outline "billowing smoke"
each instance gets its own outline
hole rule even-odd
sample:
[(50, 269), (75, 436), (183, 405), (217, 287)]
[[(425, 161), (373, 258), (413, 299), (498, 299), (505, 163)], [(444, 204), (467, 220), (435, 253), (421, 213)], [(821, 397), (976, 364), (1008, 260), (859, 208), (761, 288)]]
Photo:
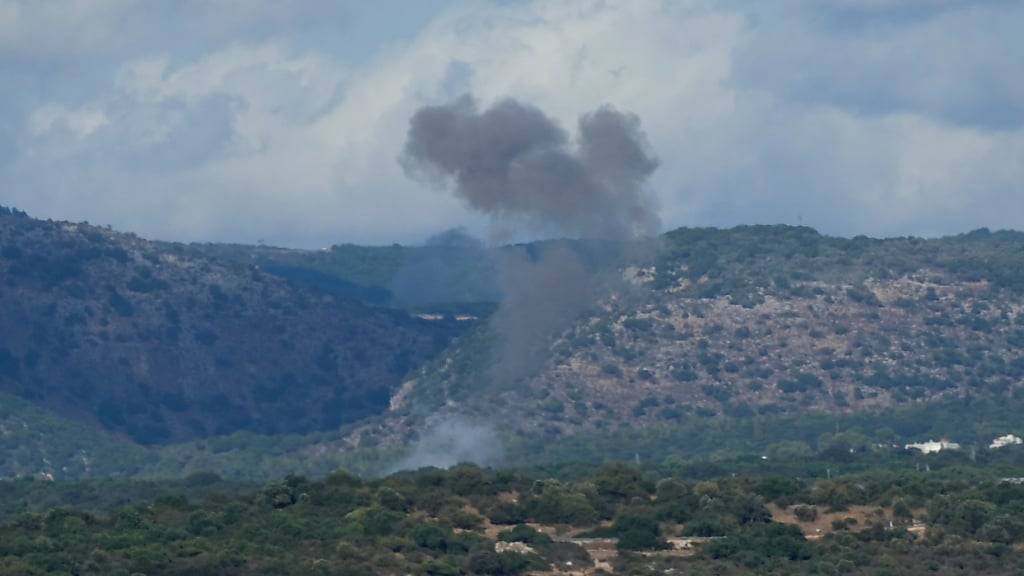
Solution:
[[(472, 209), (490, 217), (492, 238), (504, 236), (504, 229), (511, 227), (563, 238), (583, 238), (617, 242), (593, 243), (589, 246), (627, 243), (656, 234), (660, 224), (644, 185), (657, 166), (636, 116), (606, 106), (580, 117), (574, 140), (558, 124), (535, 107), (508, 98), (481, 112), (469, 95), (449, 104), (420, 108), (412, 118), (401, 162), (408, 175), (452, 191)], [(489, 326), (497, 338), (496, 354), (485, 385), (512, 386), (527, 378), (546, 361), (551, 342), (607, 293), (608, 287), (581, 256), (578, 244), (565, 240), (492, 251), (503, 299)]]
[(443, 185), (452, 182), (455, 194), (475, 210), (491, 216), (497, 224), (523, 225), (560, 235), (591, 238), (626, 239), (657, 233), (658, 219), (642, 186), (659, 164), (651, 154), (637, 117), (605, 106), (580, 118), (576, 146), (571, 146), (567, 133), (538, 109), (509, 98), (480, 113), (473, 98), (467, 96), (447, 105), (423, 107), (413, 115), (401, 163), (409, 174)]
[(396, 472), (402, 470), (413, 470), (425, 467), (448, 468), (460, 463), (471, 462), (482, 465), (494, 465), (499, 463), (502, 455), (501, 444), (496, 431), (491, 426), (460, 417), (452, 417), (431, 426), (422, 434), (410, 453), (396, 464), (389, 472)]
[(497, 264), (500, 286), (505, 296), (491, 320), (491, 327), (497, 337), (497, 352), (489, 374), (492, 384), (506, 386), (531, 375), (544, 361), (552, 337), (560, 333), (594, 302), (596, 297), (595, 287), (589, 281), (591, 275), (577, 254), (564, 243), (558, 242), (534, 255), (522, 250), (499, 254)]

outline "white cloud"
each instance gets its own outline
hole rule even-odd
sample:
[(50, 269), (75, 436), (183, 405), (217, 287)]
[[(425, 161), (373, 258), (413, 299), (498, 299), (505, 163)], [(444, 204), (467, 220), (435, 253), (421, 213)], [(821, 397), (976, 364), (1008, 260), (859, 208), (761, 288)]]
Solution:
[[(167, 238), (267, 241), (312, 246), (341, 241), (410, 241), (450, 225), (477, 223), (454, 199), (407, 180), (395, 161), (414, 109), (471, 91), (485, 102), (512, 96), (536, 104), (571, 128), (580, 114), (606, 103), (638, 113), (663, 164), (652, 182), (668, 225), (801, 221), (835, 234), (941, 234), (979, 226), (1024, 227), (1024, 200), (1015, 188), (1024, 178), (1024, 136), (1018, 120), (1020, 80), (999, 54), (1023, 12), (994, 3), (931, 2), (924, 14), (885, 16), (898, 6), (874, 1), (869, 22), (819, 24), (816, 10), (852, 11), (852, 6), (792, 0), (776, 11), (741, 2), (713, 4), (697, 0), (609, 2), (587, 1), (558, 3), (464, 4), (439, 16), (410, 41), (387, 46), (368, 62), (341, 64), (336, 54), (293, 41), (303, 30), (282, 28), (274, 41), (228, 43), (192, 54), (179, 48), (128, 54), (87, 99), (38, 101), (26, 125), (24, 151), (0, 175), (10, 202), (45, 216), (84, 218)], [(954, 29), (972, 40), (971, 49), (949, 49), (946, 40)], [(55, 142), (57, 128), (75, 136), (76, 142)]]
[(122, 29), (125, 19), (137, 6), (137, 0), (0, 0), (0, 54), (34, 57), (52, 57), (67, 53), (90, 52), (112, 48), (122, 41), (132, 31)]
[(109, 118), (100, 110), (86, 108), (70, 109), (60, 105), (48, 104), (34, 110), (29, 119), (29, 129), (34, 137), (43, 137), (51, 134), (56, 131), (65, 132), (79, 139), (84, 139), (109, 123)]
[(218, 43), (246, 40), (264, 40), (268, 37), (297, 32), (306, 34), (326, 28), (335, 33), (342, 33), (351, 13), (358, 10), (362, 3), (354, 0), (303, 0), (299, 2), (283, 2), (276, 0), (0, 0), (0, 57), (37, 63), (48, 62), (80, 63), (102, 56), (121, 57), (151, 50), (158, 45), (184, 52), (210, 48)]
[[(1024, 74), (1015, 73), (1017, 54), (1024, 52), (1024, 38), (1016, 32), (1024, 25), (1024, 4), (1005, 2), (964, 2), (952, 1), (881, 3), (873, 11), (861, 4), (858, 11), (867, 11), (872, 17), (861, 17), (833, 6), (831, 12), (820, 9), (774, 10), (758, 13), (757, 23), (736, 50), (736, 81), (741, 87), (765, 90), (785, 100), (813, 104), (831, 104), (864, 114), (907, 112), (929, 115), (950, 122), (985, 125), (991, 127), (1024, 125)], [(891, 14), (913, 8), (911, 14)]]

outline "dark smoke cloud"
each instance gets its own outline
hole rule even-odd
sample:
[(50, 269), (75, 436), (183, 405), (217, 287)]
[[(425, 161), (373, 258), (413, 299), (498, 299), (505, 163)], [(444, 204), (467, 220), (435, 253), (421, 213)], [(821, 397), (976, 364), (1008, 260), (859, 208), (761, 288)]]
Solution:
[[(413, 115), (400, 162), (408, 175), (442, 187), (448, 187), (472, 209), (491, 217), (492, 237), (500, 236), (495, 229), (512, 225), (563, 237), (588, 238), (590, 260), (604, 246), (629, 244), (651, 245), (634, 240), (656, 234), (660, 224), (643, 186), (657, 166), (636, 116), (606, 106), (580, 117), (575, 141), (557, 124), (537, 108), (508, 98), (481, 113), (471, 96), (447, 104), (422, 108)], [(612, 284), (581, 256), (583, 243), (562, 240), (487, 251), (492, 256), (502, 300), (489, 325), (496, 338), (495, 357), (483, 385), (507, 388), (529, 378), (547, 360), (551, 342), (611, 290)]]
[(401, 163), (409, 175), (441, 185), (452, 182), (455, 194), (475, 210), (491, 216), (498, 222), (511, 222), (575, 237), (626, 239), (657, 233), (659, 223), (648, 196), (644, 195), (643, 184), (658, 166), (635, 116), (605, 106), (580, 118), (576, 146), (572, 146), (566, 132), (537, 108), (508, 98), (480, 113), (473, 98), (467, 96), (446, 105), (423, 107), (413, 115)]
[(493, 383), (504, 387), (530, 375), (545, 360), (551, 338), (563, 331), (597, 299), (596, 285), (592, 282), (592, 275), (575, 251), (563, 242), (557, 242), (532, 254), (523, 249), (500, 254), (497, 258), (499, 283), (505, 298), (491, 320), (491, 327), (497, 337), (497, 353), (489, 375)]

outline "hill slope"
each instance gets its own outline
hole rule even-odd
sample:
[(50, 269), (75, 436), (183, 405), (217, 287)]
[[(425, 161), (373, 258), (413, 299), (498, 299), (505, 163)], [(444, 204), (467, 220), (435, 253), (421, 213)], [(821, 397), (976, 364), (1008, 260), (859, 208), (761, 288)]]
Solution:
[[(960, 431), (978, 446), (1003, 433), (1024, 434), (1006, 413), (1024, 400), (1024, 233), (983, 231), (942, 239), (832, 239), (807, 228), (776, 226), (675, 230), (662, 236), (655, 249), (590, 242), (537, 243), (488, 251), (476, 246), (372, 247), (341, 246), (314, 252), (261, 247), (161, 244), (83, 224), (38, 221), (0, 209), (0, 410), (5, 456), (4, 474), (60, 473), (72, 477), (122, 473), (158, 477), (213, 468), (230, 477), (258, 479), (301, 469), (318, 475), (340, 466), (383, 471), (440, 422), (468, 423), (467, 437), (481, 421), (513, 462), (543, 463), (639, 454), (659, 460), (672, 452), (697, 455), (720, 449), (762, 451), (780, 439), (814, 444), (825, 431), (857, 430), (876, 442), (889, 443)], [(536, 343), (544, 352), (530, 370), (497, 384), (493, 372), (502, 334), (485, 321), (499, 296), (496, 263), (512, 254), (531, 260), (567, 246), (586, 264), (600, 296), (551, 339)], [(144, 450), (131, 441), (169, 445)], [(516, 313), (500, 303), (497, 318)], [(455, 322), (456, 313), (483, 321)]]
[(175, 441), (245, 429), (267, 433), (302, 432), (334, 428), (382, 411), (404, 374), (441, 349), (462, 328), (453, 322), (423, 322), (403, 311), (369, 307), (354, 299), (327, 294), (286, 281), (255, 266), (210, 257), (201, 247), (152, 242), (89, 225), (35, 220), (6, 209), (0, 217), (0, 389), (62, 415), (101, 426), (144, 443)]
[(815, 412), (836, 413), (971, 396), (1002, 398), (1021, 394), (1024, 377), (1024, 233), (978, 231), (968, 235), (930, 240), (907, 238), (885, 240), (828, 238), (806, 228), (763, 226), (727, 230), (681, 229), (668, 233), (657, 258), (650, 266), (623, 266), (618, 272), (634, 286), (627, 294), (616, 288), (548, 344), (549, 354), (532, 375), (504, 388), (486, 384), (495, 335), (484, 330), (460, 343), (407, 382), (385, 423), (364, 433), (385, 438), (443, 414), (483, 418), (498, 408), (503, 416), (496, 424), (510, 433), (551, 438), (572, 434), (674, 425), (695, 416), (744, 416)]

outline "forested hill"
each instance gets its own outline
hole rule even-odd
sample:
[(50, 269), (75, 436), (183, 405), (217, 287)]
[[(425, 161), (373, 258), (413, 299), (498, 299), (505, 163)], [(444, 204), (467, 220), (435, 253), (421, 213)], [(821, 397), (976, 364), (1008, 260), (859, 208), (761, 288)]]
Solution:
[[(944, 399), (1021, 397), (1024, 389), (1024, 233), (979, 231), (948, 238), (845, 239), (824, 236), (807, 227), (749, 226), (729, 229), (677, 229), (664, 235), (658, 253), (648, 262), (620, 268), (623, 280), (637, 288), (627, 295), (614, 289), (547, 344), (549, 353), (530, 375), (500, 388), (484, 386), (494, 342), (485, 335), (462, 340), (439, 361), (431, 363), (406, 390), (393, 422), (403, 422), (431, 403), (447, 413), (485, 416), (495, 404), (505, 407), (500, 424), (519, 434), (552, 439), (584, 432), (613, 432), (645, 427), (677, 426), (696, 417), (748, 417), (815, 412), (836, 413), (878, 409)], [(373, 434), (395, 429), (389, 424)]]
[(331, 429), (382, 411), (404, 375), (443, 347), (460, 328), (452, 322), (425, 322), (403, 311), (367, 306), (358, 299), (328, 293), (281, 278), (254, 265), (213, 257), (201, 246), (153, 242), (88, 224), (35, 220), (13, 209), (0, 210), (0, 391), (15, 395), (57, 414), (98, 426), (143, 443), (160, 443), (246, 430), (271, 434)]
[[(1024, 233), (979, 231), (947, 238), (833, 238), (804, 227), (750, 226), (727, 229), (678, 229), (640, 247), (597, 242), (543, 242), (489, 250), (457, 236), (423, 247), (341, 245), (315, 252), (255, 246), (152, 242), (92, 225), (38, 220), (4, 208), (0, 212), (0, 435), (4, 475), (95, 476), (122, 471), (160, 476), (213, 468), (231, 477), (262, 478), (300, 469), (321, 474), (342, 462), (360, 462), (361, 469), (384, 470), (438, 421), (485, 422), (511, 457), (540, 463), (613, 454), (666, 458), (665, 444), (704, 431), (685, 447), (692, 456), (723, 447), (762, 452), (772, 442), (749, 437), (752, 429), (798, 430), (787, 436), (815, 447), (818, 435), (849, 425), (862, 445), (922, 440), (941, 432), (983, 446), (996, 435), (1024, 433), (997, 409), (1024, 402)], [(532, 315), (526, 300), (517, 309), (500, 302), (501, 261), (542, 262), (549, 250), (570, 250), (606, 289), (547, 340), (530, 343), (543, 350), (530, 369), (495, 386), (501, 320)], [(935, 423), (933, 406), (952, 407)], [(957, 411), (972, 417), (956, 423), (947, 416)]]

